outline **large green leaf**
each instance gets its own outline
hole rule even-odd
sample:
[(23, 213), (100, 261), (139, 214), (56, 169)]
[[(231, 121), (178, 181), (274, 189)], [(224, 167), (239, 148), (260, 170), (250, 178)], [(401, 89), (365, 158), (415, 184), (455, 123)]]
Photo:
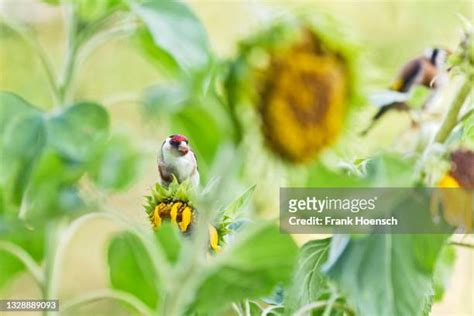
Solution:
[(326, 239), (316, 240), (308, 242), (301, 248), (296, 271), (291, 286), (287, 292), (285, 299), (285, 312), (289, 315), (305, 305), (318, 300), (322, 295), (327, 294), (328, 289), (327, 282), (327, 277), (321, 272), (321, 268), (328, 258), (331, 238)]
[(120, 7), (125, 8), (125, 1), (121, 0), (99, 0), (101, 1), (93, 0), (69, 0), (76, 4), (78, 7), (77, 11), (79, 16), (86, 21), (91, 21), (96, 20), (105, 16), (106, 16), (112, 12), (112, 10), (116, 9)]
[(109, 122), (109, 118), (106, 110), (101, 106), (95, 103), (87, 102), (82, 102), (73, 105), (60, 112), (56, 115), (50, 118), (48, 122), (48, 135), (50, 145), (60, 153), (65, 158), (74, 161), (84, 161), (98, 143), (105, 135), (108, 130)]
[(43, 153), (33, 173), (29, 184), (29, 188), (24, 197), (25, 202), (24, 204), (26, 219), (33, 225), (37, 226), (48, 221), (55, 216), (62, 214), (74, 214), (84, 207), (84, 203), (79, 194), (77, 187), (77, 183), (84, 172), (84, 165), (65, 160), (55, 151), (48, 147)]
[(474, 148), (474, 112), (471, 112), (464, 120), (462, 124), (462, 134), (461, 139), (462, 143), (469, 147)]
[[(35, 261), (39, 263), (42, 261), (44, 253), (44, 230), (31, 230), (15, 219), (4, 223), (8, 225), (5, 232), (0, 229), (0, 241), (5, 241), (19, 247), (29, 254)], [(21, 261), (10, 253), (4, 250), (0, 246), (0, 289), (6, 285), (13, 278), (26, 269)]]
[(157, 285), (155, 271), (149, 256), (140, 240), (134, 235), (128, 232), (124, 232), (116, 236), (112, 241), (109, 247), (108, 252), (109, 274), (112, 287), (133, 294), (151, 308), (154, 309), (158, 302)]
[(127, 188), (137, 177), (141, 169), (141, 157), (136, 147), (126, 138), (122, 136), (114, 135), (110, 139), (103, 142), (100, 146), (96, 146), (96, 150), (90, 163), (90, 175), (97, 185), (110, 190), (119, 190)]
[(155, 66), (160, 73), (167, 77), (173, 77), (181, 74), (181, 70), (180, 66), (171, 54), (160, 46), (156, 45), (154, 39), (152, 35), (146, 27), (138, 29), (135, 33), (132, 38), (135, 42), (135, 46), (143, 53), (149, 62)]
[(145, 23), (156, 45), (170, 54), (182, 68), (187, 70), (201, 68), (207, 65), (210, 59), (208, 41), (206, 31), (203, 26), (187, 5), (181, 2), (175, 1), (149, 0), (143, 3), (133, 5), (133, 10)]
[(366, 180), (370, 187), (410, 187), (414, 184), (416, 175), (415, 168), (416, 165), (414, 157), (403, 157), (392, 154), (384, 154), (370, 160), (367, 164), (366, 168), (367, 170)]
[(378, 235), (374, 234), (360, 238), (352, 238), (341, 254), (332, 264), (327, 267), (329, 277), (336, 282), (340, 289), (347, 297), (348, 301), (356, 307), (358, 315), (367, 315), (391, 316), (400, 315), (424, 315), (433, 295), (432, 279), (436, 260), (446, 239), (445, 235)]
[(454, 246), (445, 246), (442, 250), (440, 254), (436, 263), (434, 275), (433, 279), (434, 293), (434, 301), (439, 301), (443, 298), (445, 291), (449, 284), (450, 277), (451, 277), (456, 259), (456, 254)]
[(317, 163), (310, 168), (306, 185), (312, 187), (404, 187), (411, 187), (415, 180), (415, 163), (413, 157), (403, 157), (392, 154), (381, 154), (362, 163), (363, 167), (363, 176), (357, 176), (346, 171), (336, 170), (332, 170), (320, 163)]
[(39, 114), (39, 110), (22, 98), (12, 93), (6, 92), (0, 92), (0, 139), (4, 139), (4, 133), (7, 127), (11, 124), (15, 117), (21, 116), (25, 114)]
[(18, 116), (13, 118), (5, 131), (3, 143), (0, 149), (1, 162), (0, 167), (0, 180), (5, 185), (7, 196), (14, 204), (19, 205), (26, 188), (32, 172), (41, 154), (46, 143), (46, 129), (44, 119), (37, 113), (32, 113)]
[(206, 180), (209, 167), (213, 162), (219, 148), (230, 134), (226, 129), (224, 116), (220, 120), (220, 117), (217, 109), (215, 112), (209, 103), (206, 109), (204, 106), (189, 106), (184, 109), (172, 117), (172, 123), (174, 128), (174, 132), (183, 134), (188, 136), (192, 149), (197, 156), (202, 180)]
[(182, 236), (178, 230), (176, 225), (174, 225), (168, 222), (164, 222), (160, 227), (155, 233), (156, 240), (161, 249), (165, 255), (169, 262), (173, 264), (177, 262), (180, 257), (182, 246)]
[[(93, 21), (103, 17), (111, 13), (115, 9), (121, 7), (125, 8), (124, 2), (126, 1), (120, 0), (67, 0), (65, 1), (75, 5), (77, 13), (81, 19), (87, 22)], [(43, 0), (43, 2), (53, 5), (59, 5), (61, 2), (61, 0)]]
[(245, 233), (232, 244), (230, 248), (216, 258), (217, 262), (205, 275), (201, 284), (198, 289), (193, 307), (199, 312), (208, 315), (214, 314), (226, 307), (232, 302), (240, 301), (244, 299), (253, 299), (271, 294), (276, 284), (288, 284), (297, 258), (297, 247), (289, 235), (281, 234), (276, 226), (266, 223), (251, 226)]

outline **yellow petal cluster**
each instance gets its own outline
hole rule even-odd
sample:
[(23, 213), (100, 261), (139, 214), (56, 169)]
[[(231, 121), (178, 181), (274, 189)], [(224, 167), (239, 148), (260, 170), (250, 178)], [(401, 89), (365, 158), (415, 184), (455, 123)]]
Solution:
[(159, 228), (163, 220), (169, 220), (173, 223), (177, 225), (182, 232), (187, 232), (188, 229), (193, 221), (194, 217), (194, 209), (190, 205), (185, 202), (177, 201), (171, 202), (162, 202), (157, 205), (152, 212), (148, 215), (154, 229)]

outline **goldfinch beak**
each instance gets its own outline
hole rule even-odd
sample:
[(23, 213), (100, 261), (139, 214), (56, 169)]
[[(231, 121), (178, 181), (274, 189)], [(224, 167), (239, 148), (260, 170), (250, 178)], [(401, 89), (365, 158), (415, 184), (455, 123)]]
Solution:
[(184, 155), (188, 153), (189, 149), (188, 145), (184, 144), (186, 143), (181, 143), (178, 147), (178, 151), (182, 153)]

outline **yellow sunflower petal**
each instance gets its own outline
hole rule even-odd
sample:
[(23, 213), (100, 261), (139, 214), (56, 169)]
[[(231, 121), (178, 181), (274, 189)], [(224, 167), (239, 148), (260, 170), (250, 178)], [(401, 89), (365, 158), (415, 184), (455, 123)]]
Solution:
[(456, 179), (455, 179), (451, 176), (448, 174), (446, 174), (438, 183), (438, 187), (445, 188), (459, 188), (460, 186)]
[(218, 244), (218, 240), (219, 238), (218, 233), (216, 229), (213, 225), (209, 225), (209, 234), (210, 246), (214, 251), (218, 252), (220, 249), (219, 245)]
[(181, 203), (179, 202), (177, 202), (172, 205), (170, 213), (171, 221), (171, 222), (176, 224), (176, 221), (179, 207)]
[(159, 213), (160, 211), (160, 207), (158, 206), (160, 205), (156, 206), (154, 210), (150, 215), (150, 220), (152, 224), (155, 229), (159, 227), (161, 225), (162, 221), (162, 220)]
[[(464, 190), (456, 179), (449, 174), (446, 174), (438, 183), (438, 187), (446, 189), (438, 192), (433, 195), (431, 209), (432, 215), (438, 217), (442, 209), (442, 215), (446, 222), (456, 227), (464, 227), (466, 232), (470, 232), (472, 228), (472, 206), (474, 202), (472, 193), (468, 190)], [(441, 210), (439, 205), (440, 201), (443, 206)]]
[(184, 232), (188, 229), (187, 228), (191, 222), (192, 214), (191, 210), (189, 206), (186, 206), (182, 212), (182, 218), (180, 224), (179, 222), (179, 226), (182, 232)]

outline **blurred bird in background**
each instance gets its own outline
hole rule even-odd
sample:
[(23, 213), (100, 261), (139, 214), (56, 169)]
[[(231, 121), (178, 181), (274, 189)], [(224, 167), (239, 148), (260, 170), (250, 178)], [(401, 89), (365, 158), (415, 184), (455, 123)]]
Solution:
[(370, 98), (371, 103), (379, 109), (373, 117), (370, 124), (360, 135), (366, 135), (378, 121), (382, 117), (391, 110), (405, 111), (409, 111), (410, 107), (407, 103), (415, 87), (419, 86), (423, 86), (431, 90), (429, 97), (423, 104), (422, 109), (425, 109), (429, 103), (433, 100), (440, 87), (444, 86), (447, 81), (448, 70), (445, 66), (447, 58), (452, 51), (442, 48), (429, 48), (424, 54), (409, 61), (402, 67), (396, 79), (390, 87), (388, 91), (384, 91), (373, 94)]
[(170, 135), (163, 143), (161, 147), (161, 151), (158, 157), (158, 169), (162, 186), (167, 187), (173, 180), (174, 175), (179, 183), (181, 183), (189, 178), (190, 183), (193, 188), (197, 188), (199, 186), (200, 178), (196, 158), (194, 153), (190, 148), (188, 139), (182, 135)]

